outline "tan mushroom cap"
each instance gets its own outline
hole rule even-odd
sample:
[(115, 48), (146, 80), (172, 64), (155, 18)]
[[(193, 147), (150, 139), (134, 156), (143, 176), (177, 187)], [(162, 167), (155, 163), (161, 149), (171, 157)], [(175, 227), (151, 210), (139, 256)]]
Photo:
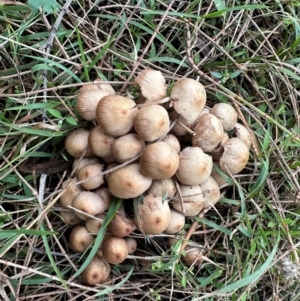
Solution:
[(71, 248), (74, 252), (81, 253), (83, 253), (91, 244), (94, 240), (94, 236), (90, 233), (88, 231), (85, 226), (81, 225), (76, 225), (72, 230), (70, 234), (69, 240), (69, 244)]
[(244, 169), (249, 159), (249, 149), (247, 145), (241, 140), (237, 138), (232, 138), (228, 140), (228, 142), (224, 144), (224, 152), (220, 160), (220, 167), (225, 173), (234, 175), (237, 174)]
[(73, 160), (72, 168), (75, 169), (76, 167), (75, 174), (77, 177), (80, 170), (80, 169), (86, 165), (93, 163), (97, 163), (100, 164), (101, 162), (101, 160), (97, 157), (91, 157), (87, 158), (75, 158), (74, 162)]
[(95, 217), (98, 219), (92, 218), (90, 218), (86, 219), (85, 224), (86, 227), (89, 232), (94, 235), (97, 235), (102, 225), (105, 218), (105, 214), (97, 214)]
[(224, 186), (229, 184), (225, 178), (218, 173), (215, 169), (214, 167), (212, 170), (211, 177), (213, 177), (215, 181), (216, 181), (219, 187), (222, 188)]
[(125, 240), (127, 244), (128, 252), (128, 254), (133, 254), (137, 248), (137, 240), (135, 238), (131, 237), (126, 237)]
[(203, 192), (204, 198), (204, 208), (207, 208), (211, 206), (216, 204), (219, 200), (221, 195), (220, 196), (220, 191), (219, 186), (215, 179), (211, 176), (205, 181), (205, 182), (200, 185)]
[(88, 140), (89, 146), (92, 151), (96, 156), (101, 157), (107, 157), (112, 155), (112, 144), (114, 143), (115, 139), (115, 138), (105, 133), (105, 132), (102, 126), (98, 125), (91, 130), (89, 134)]
[(243, 125), (239, 123), (236, 123), (234, 126), (234, 133), (237, 137), (238, 138), (244, 142), (245, 142), (248, 147), (249, 149), (251, 145), (251, 137), (249, 132), (247, 128)]
[(126, 162), (126, 161), (135, 157), (141, 153), (144, 149), (145, 147), (145, 143), (137, 134), (133, 133), (129, 133), (129, 134), (123, 136), (116, 139), (114, 143), (112, 145), (112, 152), (113, 156), (117, 162), (122, 163)]
[(173, 209), (171, 209), (171, 216), (170, 221), (168, 226), (165, 230), (164, 232), (168, 234), (174, 234), (180, 231), (184, 227), (185, 223), (185, 216), (181, 213)]
[(166, 97), (166, 92), (165, 79), (160, 71), (158, 71), (150, 69), (145, 69), (147, 70), (143, 70), (136, 78), (135, 81), (140, 87), (143, 97), (146, 99), (146, 103), (153, 103), (157, 101), (161, 100)]
[(182, 256), (182, 259), (184, 263), (188, 266), (198, 266), (202, 263), (203, 259), (203, 250), (199, 248), (195, 248), (190, 246), (187, 246), (185, 249), (186, 253), (185, 256)]
[[(204, 204), (204, 199), (203, 192), (200, 186), (200, 185), (189, 186), (187, 185), (180, 185), (180, 189), (183, 200), (183, 204), (185, 213), (185, 216), (193, 216), (198, 215), (203, 208)], [(172, 204), (173, 208), (182, 213), (183, 213), (181, 202), (179, 194), (177, 194), (174, 198), (172, 202)]]
[(174, 108), (179, 115), (180, 115), (190, 124), (195, 121), (200, 114), (204, 107), (206, 102), (206, 92), (204, 86), (200, 83), (193, 79), (189, 78), (181, 78), (174, 86), (172, 90), (170, 98), (174, 103)]
[(91, 84), (89, 85), (85, 85), (80, 88), (79, 93), (77, 97), (77, 102), (76, 106), (79, 114), (83, 119), (91, 121), (95, 121), (96, 119), (96, 109), (99, 102), (102, 98), (108, 95), (114, 95), (115, 91), (114, 90), (110, 84), (106, 84), (102, 83), (98, 85)]
[(137, 112), (136, 104), (133, 100), (125, 97), (114, 95), (110, 95), (102, 98), (97, 107), (96, 114), (98, 123), (101, 125), (107, 134), (116, 137), (118, 137), (126, 134), (132, 129), (133, 125), (134, 118)]
[(76, 215), (74, 211), (69, 210), (67, 211), (62, 211), (61, 210), (60, 215), (64, 222), (68, 225), (75, 225), (80, 223), (81, 221), (81, 219)]
[(162, 137), (168, 133), (170, 123), (168, 114), (167, 110), (163, 107), (159, 105), (149, 105), (139, 109), (135, 117), (134, 122), (134, 128), (139, 137), (145, 141), (150, 142), (158, 139)]
[(222, 141), (224, 137), (224, 130), (221, 121), (215, 116), (211, 114), (202, 114), (199, 119), (194, 129), (195, 135), (192, 140), (193, 146), (198, 146), (205, 152), (210, 152), (214, 150)]
[(232, 130), (237, 121), (238, 116), (236, 110), (230, 105), (226, 103), (218, 103), (214, 105), (211, 111), (211, 114), (215, 115), (221, 122), (225, 131), (229, 131)]
[(132, 163), (113, 172), (109, 174), (107, 180), (109, 189), (111, 193), (115, 196), (119, 198), (127, 199), (136, 197), (140, 195), (146, 191), (150, 186), (153, 180), (143, 175), (140, 170), (140, 163)]
[(188, 147), (179, 153), (179, 166), (177, 171), (176, 176), (181, 183), (187, 185), (198, 185), (204, 182), (208, 178), (211, 173), (212, 167), (213, 166), (212, 157), (204, 153), (201, 148), (197, 147)]
[(69, 205), (72, 205), (72, 201), (79, 193), (83, 191), (83, 189), (80, 184), (75, 185), (76, 182), (78, 182), (78, 180), (76, 177), (72, 179), (68, 179), (63, 182), (62, 186), (65, 190), (63, 194), (61, 195), (60, 199), (60, 203), (63, 207), (68, 208)]
[(97, 188), (101, 186), (104, 182), (102, 172), (104, 165), (102, 164), (95, 163), (91, 163), (87, 165), (86, 165), (79, 170), (78, 177), (79, 181), (85, 181), (81, 183), (81, 186), (87, 190), (92, 190)]
[(110, 274), (110, 265), (102, 258), (96, 255), (91, 261), (84, 271), (82, 272), (81, 277), (82, 281), (86, 284), (89, 285), (93, 285), (100, 284), (106, 281), (108, 278)]
[(155, 197), (150, 194), (144, 197), (143, 202), (138, 206), (138, 210), (135, 214), (134, 220), (139, 229), (142, 233), (150, 235), (161, 234), (168, 226), (170, 222), (171, 214), (170, 208), (168, 202), (166, 201), (163, 202), (161, 196)]
[(165, 142), (160, 141), (155, 143), (148, 145), (143, 152), (140, 160), (141, 172), (146, 176), (153, 179), (166, 179), (172, 177), (176, 172), (179, 165), (179, 157), (176, 151), (172, 146)]
[(148, 194), (152, 194), (155, 197), (160, 196), (164, 197), (167, 196), (168, 198), (173, 197), (176, 193), (176, 186), (174, 180), (171, 178), (166, 178), (168, 179), (153, 180), (153, 181), (150, 187), (147, 191), (146, 193)]
[(127, 244), (124, 238), (113, 236), (109, 236), (104, 239), (102, 247), (102, 255), (105, 260), (109, 263), (114, 264), (118, 264), (124, 261), (126, 258), (128, 254), (128, 249)]
[(176, 136), (172, 135), (173, 134), (168, 134), (161, 140), (167, 143), (173, 147), (176, 151), (178, 153), (180, 152), (181, 148), (180, 142), (179, 141)]
[(81, 157), (84, 152), (84, 157), (93, 157), (94, 155), (90, 149), (89, 150), (88, 141), (89, 131), (84, 129), (78, 129), (73, 131), (66, 137), (65, 142), (65, 146), (66, 150), (71, 156), (76, 157)]

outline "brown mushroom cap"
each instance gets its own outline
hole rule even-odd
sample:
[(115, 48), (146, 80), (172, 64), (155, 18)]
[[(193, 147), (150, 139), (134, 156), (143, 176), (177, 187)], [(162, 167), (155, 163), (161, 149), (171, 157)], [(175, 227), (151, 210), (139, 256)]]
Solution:
[(215, 204), (219, 201), (220, 197), (220, 191), (218, 183), (216, 182), (214, 178), (210, 176), (205, 182), (200, 185), (203, 192), (204, 198), (204, 208), (207, 208)]
[(146, 176), (153, 179), (164, 179), (172, 177), (176, 172), (179, 165), (179, 157), (175, 149), (167, 143), (162, 141), (160, 141), (148, 145), (144, 150), (141, 157), (140, 164), (141, 168), (141, 172)]
[(86, 219), (85, 224), (86, 227), (89, 232), (94, 235), (97, 235), (100, 229), (102, 224), (103, 224), (103, 219), (104, 221), (105, 215), (103, 214), (97, 214), (95, 217), (98, 219), (92, 218), (90, 218)]
[(174, 108), (178, 114), (179, 114), (190, 124), (195, 121), (203, 109), (205, 105), (206, 101), (206, 93), (205, 89), (202, 84), (193, 79), (189, 78), (181, 78), (174, 86), (172, 90), (170, 98), (174, 103)]
[(159, 105), (151, 105), (140, 108), (137, 113), (134, 120), (134, 128), (139, 137), (145, 141), (150, 142), (158, 139), (162, 137), (168, 133), (170, 123), (168, 113), (165, 108)]
[(162, 202), (162, 196), (154, 197), (152, 195), (148, 195), (143, 198), (143, 203), (138, 206), (138, 212), (135, 212), (135, 216), (134, 220), (139, 229), (142, 233), (151, 235), (160, 234), (168, 227), (170, 221), (171, 215), (170, 208), (167, 201)]
[(88, 158), (75, 158), (74, 162), (73, 160), (72, 168), (75, 169), (76, 167), (75, 174), (77, 177), (81, 168), (91, 163), (101, 163), (101, 160), (97, 157), (92, 157)]
[(133, 198), (138, 196), (145, 192), (150, 186), (153, 180), (143, 175), (140, 170), (140, 164), (136, 163), (133, 163), (128, 165), (109, 174), (107, 180), (109, 189), (112, 194), (117, 197), (125, 199)]
[[(73, 179), (69, 179), (63, 182), (62, 187), (66, 189), (65, 190), (63, 194), (61, 195), (60, 199), (60, 203), (63, 207), (68, 208), (69, 205), (72, 205), (72, 201), (76, 195), (77, 196), (81, 191), (82, 193), (83, 189), (80, 184), (74, 185), (78, 180), (79, 179), (75, 178)], [(67, 186), (70, 185), (69, 187)]]
[(247, 145), (241, 140), (237, 138), (232, 138), (228, 140), (228, 142), (224, 144), (224, 152), (220, 160), (220, 167), (225, 173), (234, 175), (238, 173), (243, 170), (247, 163), (249, 159), (249, 149)]
[(211, 111), (211, 114), (215, 115), (221, 122), (225, 131), (229, 131), (232, 130), (237, 121), (238, 116), (236, 110), (230, 105), (226, 103), (218, 103), (214, 105)]
[(137, 108), (135, 108), (135, 102), (131, 99), (125, 97), (114, 95), (106, 96), (98, 103), (96, 114), (98, 123), (102, 126), (106, 133), (114, 137), (118, 137), (126, 134), (132, 129), (133, 125), (134, 118), (137, 112)]
[(234, 133), (237, 137), (238, 138), (244, 142), (245, 142), (248, 147), (249, 149), (251, 145), (251, 137), (249, 132), (247, 128), (241, 124), (240, 123), (236, 123), (234, 126)]
[(115, 93), (114, 89), (110, 86), (112, 85), (101, 83), (103, 84), (97, 85), (91, 84), (89, 85), (85, 85), (80, 88), (79, 93), (77, 97), (77, 102), (76, 106), (79, 114), (82, 118), (86, 120), (95, 121), (96, 119), (96, 109), (99, 101), (105, 96), (110, 95), (114, 95)]
[(109, 189), (105, 187), (101, 187), (94, 190), (94, 193), (98, 194), (103, 200), (107, 205), (107, 208), (110, 208), (110, 206), (113, 200), (113, 196), (109, 190)]
[(110, 234), (111, 234), (118, 237), (125, 237), (131, 234), (131, 232), (135, 229), (134, 222), (130, 219), (129, 219), (122, 215), (118, 213), (117, 213), (111, 221), (107, 228)]
[[(200, 186), (200, 185), (189, 186), (185, 185), (180, 185), (180, 189), (183, 201), (183, 204), (185, 212), (185, 216), (193, 216), (198, 215), (203, 208), (204, 204), (204, 199), (203, 192)], [(178, 211), (183, 213), (181, 202), (179, 194), (176, 194), (172, 202), (172, 207)]]
[(102, 247), (102, 255), (105, 260), (109, 263), (114, 264), (118, 264), (124, 261), (126, 258), (128, 254), (128, 249), (127, 244), (124, 238), (113, 236), (109, 236), (104, 239)]
[(214, 150), (221, 142), (224, 136), (224, 130), (221, 121), (215, 116), (211, 114), (202, 114), (199, 119), (194, 129), (195, 135), (192, 140), (193, 146), (198, 146), (205, 152), (210, 152)]
[(160, 71), (158, 71), (150, 69), (145, 69), (147, 70), (143, 70), (136, 78), (135, 81), (140, 87), (143, 96), (146, 100), (146, 103), (152, 103), (161, 100), (166, 97), (166, 94), (165, 79)]
[(99, 125), (95, 127), (90, 131), (88, 140), (89, 146), (92, 151), (96, 156), (101, 157), (107, 157), (112, 155), (112, 145), (115, 141), (115, 138), (111, 136), (106, 134), (102, 126)]
[(213, 164), (211, 156), (207, 155), (198, 147), (188, 147), (179, 153), (179, 166), (177, 171), (176, 176), (180, 182), (186, 185), (197, 185), (203, 183), (209, 176), (211, 172)]
[(173, 209), (171, 209), (171, 216), (170, 221), (168, 226), (165, 230), (164, 232), (168, 234), (174, 234), (180, 231), (184, 227), (185, 223), (185, 216), (181, 213)]
[(81, 168), (78, 174), (78, 178), (80, 182), (81, 181), (85, 180), (81, 184), (82, 187), (88, 190), (92, 190), (97, 188), (101, 186), (104, 182), (102, 172), (104, 165), (96, 163), (91, 163)]
[(187, 246), (185, 249), (186, 253), (185, 256), (182, 256), (182, 259), (184, 263), (188, 266), (198, 266), (202, 263), (203, 259), (202, 254), (203, 253), (201, 249), (199, 248), (194, 248), (190, 246)]
[[(94, 216), (98, 214), (103, 213), (106, 209), (107, 204), (104, 202), (100, 196), (93, 192), (87, 191), (83, 191), (74, 198), (72, 204), (73, 207), (82, 211), (90, 215)], [(86, 220), (90, 217), (82, 213), (76, 212), (76, 213), (82, 220)]]
[(130, 237), (126, 237), (125, 240), (127, 244), (128, 252), (128, 254), (133, 254), (137, 248), (137, 240), (134, 238)]
[(69, 210), (67, 211), (62, 211), (61, 210), (60, 215), (64, 222), (68, 225), (75, 225), (80, 223), (81, 221), (81, 219), (76, 215), (74, 211)]
[(126, 135), (125, 135), (116, 139), (114, 143), (112, 145), (112, 153), (117, 162), (122, 163), (126, 162), (126, 161), (135, 157), (142, 152), (145, 147), (145, 143), (137, 134), (131, 133)]
[(83, 253), (91, 244), (94, 240), (94, 236), (88, 232), (88, 231), (85, 226), (80, 225), (76, 225), (72, 230), (70, 234), (69, 240), (69, 244), (71, 248), (74, 252), (81, 253)]
[(161, 140), (167, 143), (173, 147), (176, 151), (178, 153), (180, 152), (181, 148), (180, 143), (176, 136), (175, 136), (171, 134), (168, 134)]
[(66, 150), (71, 156), (76, 157), (81, 157), (84, 152), (84, 157), (93, 157), (94, 155), (90, 149), (89, 150), (88, 141), (89, 131), (84, 129), (77, 129), (72, 132), (66, 137), (65, 142), (65, 146)]
[(174, 180), (171, 178), (167, 178), (169, 179), (153, 180), (151, 185), (149, 189), (147, 190), (146, 194), (152, 194), (154, 197), (161, 196), (163, 197), (166, 196), (169, 198), (172, 197), (176, 194), (176, 188)]
[(89, 285), (93, 285), (100, 284), (104, 282), (108, 279), (110, 272), (110, 267), (108, 263), (102, 258), (96, 255), (91, 261), (84, 271), (82, 272), (81, 277), (82, 281), (86, 284)]

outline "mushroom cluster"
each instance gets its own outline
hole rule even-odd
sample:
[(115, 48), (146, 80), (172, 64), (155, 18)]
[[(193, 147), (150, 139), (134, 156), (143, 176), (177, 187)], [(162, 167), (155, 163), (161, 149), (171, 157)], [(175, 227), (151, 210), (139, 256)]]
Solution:
[[(92, 130), (78, 129), (72, 132), (65, 140), (66, 151), (75, 158), (73, 168), (76, 177), (68, 180), (63, 184), (65, 190), (59, 201), (62, 206), (74, 210), (62, 211), (62, 217), (68, 225), (75, 225), (71, 232), (69, 241), (71, 249), (75, 252), (82, 253), (91, 245), (101, 226), (107, 210), (114, 197), (122, 199), (124, 204), (108, 226), (107, 233), (97, 255), (82, 275), (82, 281), (90, 285), (104, 282), (109, 276), (110, 268), (109, 264), (119, 264), (135, 251), (138, 242), (129, 235), (136, 229), (145, 235), (154, 235), (164, 233), (172, 235), (182, 230), (188, 217), (196, 216), (204, 209), (213, 206), (220, 198), (220, 187), (226, 182), (214, 168), (213, 163), (226, 174), (232, 176), (243, 170), (249, 159), (250, 135), (246, 128), (237, 122), (238, 114), (230, 104), (218, 103), (211, 108), (206, 107), (206, 92), (202, 84), (193, 79), (184, 77), (175, 83), (168, 98), (164, 76), (158, 71), (149, 69), (141, 72), (135, 79), (135, 83), (139, 85), (141, 93), (138, 99), (116, 95), (111, 85), (99, 81), (95, 84), (85, 85), (80, 89), (77, 99), (77, 110), (82, 118), (93, 123)], [(127, 204), (132, 204), (133, 199), (135, 206), (131, 217), (126, 216)]]

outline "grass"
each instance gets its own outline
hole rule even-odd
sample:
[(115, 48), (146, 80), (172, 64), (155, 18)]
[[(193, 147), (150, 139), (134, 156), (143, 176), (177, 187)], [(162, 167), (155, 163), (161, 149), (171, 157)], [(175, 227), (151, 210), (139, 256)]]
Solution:
[[(0, 171), (0, 295), (3, 300), (228, 300), (299, 300), (299, 205), (300, 197), (299, 168), (300, 144), (299, 85), (300, 1), (256, 1), (254, 5), (242, 1), (96, 1), (77, 1), (72, 2), (66, 14), (46, 13), (18, 2), (2, 1), (0, 8)], [(80, 257), (68, 248), (67, 237), (70, 230), (62, 221), (59, 214), (61, 208), (57, 202), (62, 191), (61, 184), (70, 175), (70, 169), (43, 177), (33, 172), (23, 174), (20, 169), (27, 159), (54, 160), (66, 158), (63, 142), (68, 133), (79, 127), (88, 128), (92, 125), (80, 119), (74, 108), (78, 89), (85, 83), (99, 78), (112, 82), (115, 90), (138, 95), (138, 88), (131, 83), (136, 75), (147, 67), (161, 71), (170, 85), (183, 76), (198, 78), (206, 87), (209, 107), (218, 102), (232, 103), (253, 133), (253, 144), (250, 161), (243, 173), (234, 178), (234, 186), (222, 189), (223, 196), (219, 203), (202, 217), (188, 219), (186, 230), (197, 220), (192, 237), (195, 245), (201, 245), (207, 258), (200, 267), (187, 268), (179, 259), (180, 241), (170, 249), (163, 235), (146, 239), (137, 233), (140, 249), (138, 255), (113, 268), (110, 280), (106, 284), (85, 288), (76, 277), (91, 258), (96, 246)], [(52, 47), (46, 42), (53, 24), (57, 24)], [(101, 244), (102, 231), (97, 237), (96, 244)], [(108, 221), (117, 209), (114, 207), (108, 217)], [(62, 7), (66, 1), (57, 1)], [(40, 148), (48, 142), (47, 148)]]

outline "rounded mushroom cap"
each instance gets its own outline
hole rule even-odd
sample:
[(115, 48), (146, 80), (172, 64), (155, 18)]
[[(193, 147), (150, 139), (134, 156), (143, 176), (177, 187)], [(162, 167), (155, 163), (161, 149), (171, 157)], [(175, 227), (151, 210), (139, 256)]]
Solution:
[(84, 271), (82, 272), (81, 277), (82, 281), (86, 284), (89, 285), (93, 285), (100, 284), (106, 281), (108, 278), (110, 274), (110, 267), (108, 263), (102, 258), (96, 255), (91, 261)]
[(224, 144), (224, 152), (220, 160), (220, 167), (225, 173), (234, 175), (238, 173), (243, 170), (247, 163), (249, 159), (249, 150), (246, 144), (241, 140), (237, 138), (232, 138), (228, 140), (228, 142)]
[(204, 208), (207, 208), (215, 204), (219, 201), (221, 194), (220, 196), (220, 191), (219, 186), (215, 179), (214, 178), (210, 176), (205, 182), (200, 185), (203, 192), (204, 198)]
[(176, 176), (180, 182), (186, 185), (197, 185), (203, 183), (209, 176), (211, 172), (213, 164), (212, 161), (212, 157), (206, 154), (198, 147), (188, 147), (179, 153), (179, 166), (177, 171)]
[(84, 157), (93, 157), (94, 155), (90, 149), (89, 150), (88, 141), (89, 131), (84, 129), (77, 129), (72, 132), (66, 137), (65, 142), (65, 146), (66, 150), (71, 156), (76, 157), (81, 157), (84, 152)]
[(109, 208), (113, 200), (113, 196), (109, 190), (109, 189), (105, 187), (101, 187), (94, 190), (94, 193), (98, 194), (103, 200), (107, 205), (107, 208)]
[(137, 163), (133, 163), (110, 173), (107, 179), (109, 189), (111, 193), (115, 196), (119, 198), (127, 199), (136, 197), (140, 195), (146, 191), (150, 186), (153, 180), (143, 175), (140, 170), (140, 164)]
[(200, 83), (193, 79), (189, 78), (181, 78), (174, 86), (172, 90), (170, 98), (174, 103), (174, 108), (179, 115), (180, 115), (190, 124), (195, 121), (203, 109), (205, 105), (206, 101), (206, 92), (204, 86)]
[(163, 197), (167, 196), (169, 199), (169, 197), (173, 197), (176, 193), (176, 188), (174, 180), (171, 178), (169, 178), (167, 179), (153, 180), (151, 185), (149, 189), (148, 189), (146, 193), (148, 194), (152, 194), (155, 197), (161, 196)]
[(137, 240), (134, 238), (130, 237), (126, 237), (125, 240), (127, 244), (128, 252), (128, 254), (133, 254), (137, 248)]
[(232, 130), (237, 121), (238, 116), (236, 110), (230, 105), (226, 103), (218, 103), (214, 105), (211, 111), (211, 114), (215, 115), (221, 122), (225, 131), (229, 131)]
[(168, 234), (174, 234), (180, 231), (184, 227), (185, 223), (185, 216), (181, 213), (173, 209), (171, 209), (171, 216), (170, 221), (168, 226), (165, 230), (164, 232)]
[(100, 164), (101, 162), (101, 160), (97, 157), (91, 157), (87, 158), (75, 158), (74, 162), (73, 160), (72, 168), (75, 169), (76, 167), (75, 174), (77, 177), (80, 170), (80, 169), (86, 165), (93, 163), (97, 163)]
[(79, 181), (87, 180), (83, 182), (82, 181), (81, 186), (84, 188), (88, 190), (92, 190), (97, 188), (101, 186), (104, 182), (102, 172), (104, 165), (96, 163), (92, 163), (87, 165), (86, 165), (79, 170), (78, 177)]
[(103, 84), (97, 85), (91, 84), (89, 85), (85, 85), (80, 88), (79, 93), (77, 97), (77, 102), (76, 106), (79, 114), (83, 119), (91, 121), (95, 121), (96, 119), (96, 110), (98, 103), (104, 96), (111, 95), (115, 94), (115, 92), (111, 85), (102, 83)]
[(175, 149), (167, 143), (162, 141), (160, 141), (148, 145), (144, 150), (141, 157), (140, 164), (141, 168), (141, 172), (146, 176), (153, 179), (166, 179), (171, 177), (175, 174), (177, 169), (179, 165), (179, 157)]
[(89, 232), (94, 235), (97, 235), (100, 229), (102, 224), (105, 217), (105, 215), (103, 214), (97, 214), (95, 217), (98, 219), (92, 218), (90, 218), (86, 219), (85, 224), (86, 227)]
[(178, 153), (179, 153), (181, 148), (180, 143), (176, 136), (175, 136), (171, 134), (168, 134), (161, 140), (167, 143), (173, 147), (176, 151)]
[(110, 95), (104, 97), (98, 104), (96, 112), (97, 120), (107, 134), (116, 137), (118, 137), (126, 134), (132, 129), (133, 125), (134, 118), (137, 112), (137, 108), (135, 108), (135, 102), (131, 99), (125, 97), (114, 95)]
[(170, 208), (167, 201), (162, 202), (162, 196), (154, 197), (152, 195), (148, 195), (143, 198), (143, 203), (138, 206), (138, 209), (135, 215), (134, 219), (137, 226), (142, 233), (151, 235), (160, 234), (168, 227), (170, 221), (171, 215)]
[[(184, 185), (180, 185), (180, 189), (183, 201), (184, 211), (185, 209), (185, 216), (193, 216), (198, 215), (203, 208), (204, 204), (204, 199), (203, 192), (200, 186), (198, 185), (190, 186)], [(172, 203), (173, 208), (177, 210), (178, 211), (183, 213), (181, 202), (179, 194), (176, 194)]]
[[(61, 196), (60, 199), (60, 203), (63, 207), (68, 208), (69, 205), (72, 205), (72, 201), (76, 195), (77, 196), (81, 191), (82, 193), (83, 189), (80, 184), (75, 185), (72, 183), (75, 183), (79, 180), (76, 178), (72, 179), (69, 179), (63, 182), (62, 187), (65, 188), (66, 188), (64, 192)], [(69, 187), (67, 186), (70, 184), (71, 184)]]
[(118, 213), (117, 213), (111, 221), (107, 228), (109, 233), (115, 236), (120, 237), (125, 237), (131, 234), (131, 232), (135, 229), (133, 221)]
[(134, 128), (139, 137), (144, 140), (148, 142), (153, 141), (162, 137), (168, 133), (170, 123), (168, 113), (166, 109), (159, 105), (151, 105), (140, 108), (135, 116), (134, 123)]
[[(102, 213), (106, 210), (107, 206), (107, 205), (102, 199), (100, 196), (93, 192), (87, 191), (83, 191), (74, 198), (72, 204), (73, 207), (82, 211), (90, 215), (94, 216), (98, 214)], [(78, 212), (75, 213), (83, 220), (87, 220), (89, 217), (86, 215), (82, 213)]]
[(150, 69), (146, 69), (141, 72), (140, 73), (136, 78), (135, 81), (140, 87), (143, 96), (146, 100), (146, 103), (152, 103), (161, 100), (166, 97), (166, 94), (165, 79), (160, 71), (158, 71)]
[(214, 168), (212, 169), (211, 178), (212, 176), (217, 183), (220, 188), (221, 188), (225, 185), (229, 184), (224, 177), (222, 177)]
[(72, 230), (70, 234), (69, 240), (69, 244), (71, 248), (74, 252), (81, 253), (83, 253), (91, 244), (94, 240), (94, 236), (88, 232), (88, 231), (85, 226), (80, 225), (76, 225)]
[(89, 146), (92, 151), (96, 156), (101, 157), (107, 157), (112, 155), (112, 145), (115, 141), (115, 138), (111, 136), (106, 134), (102, 126), (98, 125), (91, 130), (89, 134), (88, 140)]
[(128, 249), (127, 244), (124, 238), (113, 236), (109, 236), (104, 239), (102, 247), (102, 255), (105, 260), (109, 263), (114, 264), (118, 264), (124, 261), (126, 258), (128, 254)]
[(182, 259), (184, 263), (188, 266), (198, 266), (202, 263), (203, 259), (202, 254), (202, 250), (198, 248), (195, 248), (188, 246), (185, 249), (186, 253), (185, 256), (182, 256)]
[(80, 223), (81, 221), (81, 219), (76, 215), (74, 211), (69, 210), (67, 211), (62, 211), (61, 210), (60, 215), (64, 222), (68, 225), (75, 225)]
[(145, 147), (145, 143), (137, 134), (131, 133), (114, 140), (116, 141), (112, 144), (112, 153), (117, 162), (122, 163), (126, 162), (126, 161), (135, 157), (141, 153)]
[(194, 129), (195, 135), (192, 140), (193, 146), (198, 146), (205, 152), (211, 152), (220, 144), (223, 139), (224, 135), (224, 130), (221, 121), (215, 116), (211, 114), (202, 114), (199, 119)]
[(237, 137), (238, 138), (244, 142), (245, 142), (249, 149), (251, 145), (251, 137), (249, 132), (246, 127), (239, 123), (236, 123), (234, 126), (234, 133)]

